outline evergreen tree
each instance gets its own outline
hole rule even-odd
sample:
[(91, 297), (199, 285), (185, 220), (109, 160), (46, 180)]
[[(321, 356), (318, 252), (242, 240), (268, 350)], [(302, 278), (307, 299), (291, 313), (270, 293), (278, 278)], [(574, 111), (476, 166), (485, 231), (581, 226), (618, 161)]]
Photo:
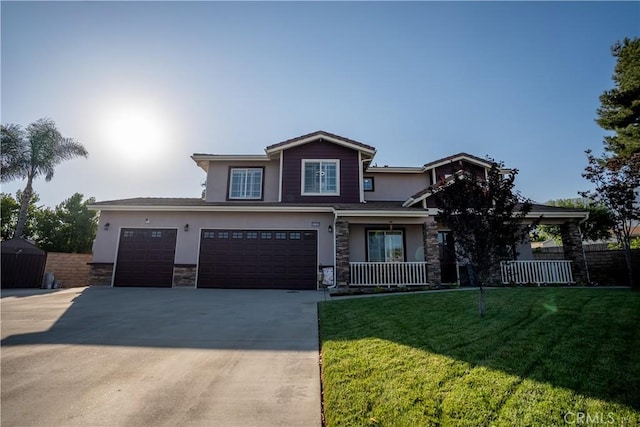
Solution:
[(604, 129), (615, 133), (604, 138), (605, 150), (613, 154), (613, 156), (627, 157), (634, 153), (640, 152), (640, 37), (631, 39), (627, 38), (613, 45), (612, 52), (617, 61), (612, 78), (615, 84), (613, 89), (607, 90), (600, 96), (601, 105), (597, 112), (598, 116), (597, 123)]

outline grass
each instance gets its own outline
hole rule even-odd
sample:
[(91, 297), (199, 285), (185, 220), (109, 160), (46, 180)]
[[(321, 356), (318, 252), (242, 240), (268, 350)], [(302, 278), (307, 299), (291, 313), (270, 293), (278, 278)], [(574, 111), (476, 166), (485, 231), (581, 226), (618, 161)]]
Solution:
[(431, 425), (476, 426), (546, 426), (580, 424), (640, 425), (640, 295), (626, 290), (582, 289), (498, 289), (486, 291), (487, 315), (481, 319), (477, 313), (477, 291), (403, 295), (324, 302), (319, 306), (324, 414), (326, 426), (427, 426)]

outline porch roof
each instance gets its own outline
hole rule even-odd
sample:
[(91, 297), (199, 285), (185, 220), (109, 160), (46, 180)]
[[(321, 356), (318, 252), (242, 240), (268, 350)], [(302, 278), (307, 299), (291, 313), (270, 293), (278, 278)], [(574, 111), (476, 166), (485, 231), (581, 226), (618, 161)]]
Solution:
[(567, 208), (533, 203), (531, 210), (527, 216), (529, 218), (537, 218), (542, 217), (543, 221), (541, 222), (545, 223), (545, 219), (574, 219), (583, 220), (587, 219), (589, 215), (589, 211), (573, 208)]

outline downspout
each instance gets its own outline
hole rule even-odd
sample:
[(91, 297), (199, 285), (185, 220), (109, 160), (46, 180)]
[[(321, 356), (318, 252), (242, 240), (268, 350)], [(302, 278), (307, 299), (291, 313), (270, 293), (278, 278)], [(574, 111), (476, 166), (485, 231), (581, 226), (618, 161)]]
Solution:
[(367, 203), (364, 199), (363, 179), (364, 169), (364, 164), (367, 160), (366, 159), (362, 159), (362, 153), (358, 151), (359, 167), (359, 184), (360, 202), (363, 203)]
[(280, 162), (279, 168), (280, 166), (279, 173), (279, 185), (278, 198), (278, 202), (282, 202), (282, 198), (283, 174), (283, 163), (284, 151), (283, 149), (280, 153), (280, 159), (279, 164)]

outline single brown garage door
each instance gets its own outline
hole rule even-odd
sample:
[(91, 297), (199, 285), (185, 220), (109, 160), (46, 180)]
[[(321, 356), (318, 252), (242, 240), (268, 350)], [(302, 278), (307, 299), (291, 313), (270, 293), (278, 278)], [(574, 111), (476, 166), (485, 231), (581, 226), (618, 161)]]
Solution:
[(289, 289), (312, 290), (317, 289), (317, 232), (306, 230), (222, 230), (210, 229), (201, 231), (200, 253), (199, 257), (197, 286), (203, 288)]
[(177, 229), (149, 229), (127, 228), (121, 230), (114, 282), (114, 286), (129, 287), (172, 287)]

